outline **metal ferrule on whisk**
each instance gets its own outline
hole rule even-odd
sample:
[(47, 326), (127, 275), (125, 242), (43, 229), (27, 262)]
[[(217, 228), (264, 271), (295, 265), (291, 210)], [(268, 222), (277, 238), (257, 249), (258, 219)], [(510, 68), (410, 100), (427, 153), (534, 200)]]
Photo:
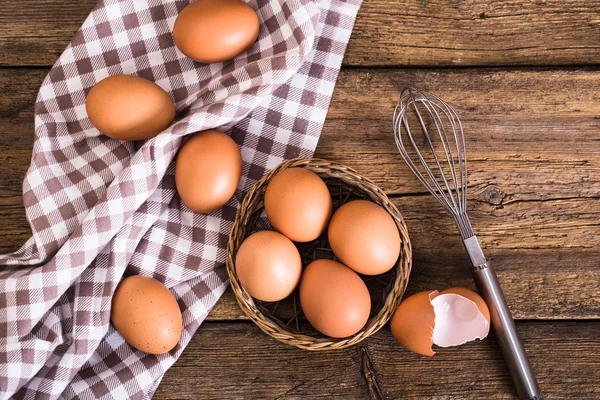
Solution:
[(466, 149), (462, 125), (456, 112), (445, 102), (435, 95), (412, 88), (404, 90), (394, 111), (393, 122), (394, 136), (400, 153), (410, 169), (427, 189), (454, 218), (473, 266), (473, 276), (479, 292), (488, 306), (498, 342), (520, 399), (537, 400), (543, 399), (519, 337), (511, 314), (494, 271), (487, 261), (469, 220), (466, 208), (468, 179)]

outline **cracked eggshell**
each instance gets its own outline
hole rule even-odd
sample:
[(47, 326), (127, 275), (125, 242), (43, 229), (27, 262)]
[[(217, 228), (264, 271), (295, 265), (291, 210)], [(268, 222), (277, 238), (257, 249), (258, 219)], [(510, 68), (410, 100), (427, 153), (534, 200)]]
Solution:
[(487, 337), (489, 330), (490, 324), (475, 302), (459, 294), (449, 293), (441, 293), (430, 301), (434, 308), (435, 318), (433, 337), (434, 344), (441, 347), (450, 347), (465, 344), (466, 342)]
[(460, 287), (454, 287), (443, 290), (440, 294), (445, 294), (449, 293), (456, 294), (460, 295), (470, 300), (476, 304), (479, 310), (483, 315), (489, 324), (490, 321), (490, 313), (486, 303), (480, 295), (474, 291), (466, 288)]
[(490, 326), (490, 317), (489, 310), (483, 299), (476, 293), (466, 288), (450, 288), (440, 293), (436, 291), (418, 293), (404, 300), (397, 309), (391, 321), (390, 325), (393, 335), (403, 346), (412, 351), (422, 355), (431, 356), (436, 353), (431, 349), (433, 344), (442, 347), (457, 346), (476, 339), (483, 339), (488, 335)]
[(431, 356), (435, 354), (432, 349), (435, 314), (430, 299), (431, 296), (435, 297), (439, 292), (435, 291), (433, 292), (421, 292), (413, 295), (405, 299), (398, 308), (391, 319), (390, 326), (393, 335), (399, 343), (409, 350), (422, 355)]

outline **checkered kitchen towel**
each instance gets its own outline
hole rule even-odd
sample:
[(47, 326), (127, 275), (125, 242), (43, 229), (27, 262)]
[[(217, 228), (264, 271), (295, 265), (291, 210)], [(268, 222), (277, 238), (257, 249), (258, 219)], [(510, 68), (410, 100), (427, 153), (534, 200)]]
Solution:
[[(172, 0), (100, 0), (44, 81), (35, 104), (35, 140), (31, 165), (24, 182), (24, 205), (34, 236), (16, 253), (0, 256), (0, 398), (117, 398), (151, 398), (166, 370), (173, 364), (228, 284), (224, 264), (228, 233), (243, 194), (268, 170), (287, 158), (312, 156), (317, 143), (360, 0), (249, 0), (259, 13), (262, 25), (258, 43), (231, 63), (205, 65), (189, 60), (174, 48), (171, 32), (176, 16), (190, 1)], [(154, 81), (173, 97), (179, 114), (175, 123), (160, 135), (144, 143), (122, 142), (100, 135), (87, 118), (84, 105), (87, 91), (103, 78), (114, 74), (134, 74)], [(243, 175), (237, 194), (224, 208), (209, 215), (194, 214), (182, 204), (175, 192), (173, 160), (185, 136), (210, 127), (228, 131), (240, 146), (244, 162)], [(169, 287), (176, 297), (183, 313), (184, 329), (179, 345), (168, 354), (154, 356), (130, 348), (109, 323), (111, 297), (123, 274), (140, 274), (154, 277)]]

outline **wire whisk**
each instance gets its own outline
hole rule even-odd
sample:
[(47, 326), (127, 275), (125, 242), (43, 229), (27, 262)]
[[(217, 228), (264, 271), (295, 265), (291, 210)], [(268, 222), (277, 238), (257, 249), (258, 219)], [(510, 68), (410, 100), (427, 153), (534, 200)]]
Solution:
[(494, 271), (484, 255), (467, 214), (467, 194), (468, 184), (467, 155), (464, 131), (460, 120), (454, 109), (436, 95), (413, 88), (408, 88), (403, 91), (395, 108), (393, 118), (393, 128), (396, 145), (408, 167), (435, 198), (454, 218), (474, 268), (473, 274), (478, 290), (488, 306), (498, 342), (518, 393), (520, 399), (537, 400), (542, 399), (535, 377), (516, 331), (513, 319)]
[[(454, 109), (441, 99), (433, 94), (410, 88), (403, 92), (398, 103), (395, 108), (393, 125), (396, 144), (405, 161), (411, 170), (428, 190), (450, 213), (454, 217), (462, 237), (466, 239), (474, 235), (466, 210), (468, 182), (467, 157), (463, 128), (459, 118)], [(415, 149), (419, 147), (418, 141), (410, 127), (409, 120), (410, 116), (414, 118), (425, 141), (426, 150), (431, 155), (434, 165), (430, 166), (423, 151), (409, 152), (409, 148)], [(442, 161), (437, 155), (440, 151), (444, 153)], [(426, 116), (422, 115), (425, 110)]]

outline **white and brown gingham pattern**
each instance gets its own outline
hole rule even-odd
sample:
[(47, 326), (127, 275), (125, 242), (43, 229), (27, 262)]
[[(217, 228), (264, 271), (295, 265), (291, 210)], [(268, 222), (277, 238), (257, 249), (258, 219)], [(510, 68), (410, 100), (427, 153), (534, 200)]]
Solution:
[[(35, 139), (32, 162), (24, 180), (24, 201), (33, 236), (18, 252), (0, 256), (0, 399), (151, 398), (165, 371), (173, 364), (227, 286), (224, 264), (227, 236), (243, 194), (270, 169), (286, 158), (311, 156), (316, 147), (360, 0), (250, 0), (262, 20), (258, 42), (232, 62), (208, 65), (192, 62), (174, 47), (171, 32), (176, 16), (190, 1), (172, 0), (100, 0), (44, 81), (35, 104)], [(85, 109), (86, 94), (99, 80), (114, 74), (134, 74), (154, 81), (173, 97), (179, 114), (173, 126), (145, 143), (122, 142), (102, 136), (88, 120)], [(223, 208), (209, 215), (195, 214), (182, 204), (175, 191), (173, 160), (180, 145), (188, 134), (215, 127), (230, 133), (240, 147), (244, 162), (242, 179), (235, 197)], [(153, 276), (172, 290), (183, 312), (184, 330), (179, 345), (169, 353), (154, 357), (130, 347), (110, 324), (111, 297), (122, 276), (131, 274)]]

